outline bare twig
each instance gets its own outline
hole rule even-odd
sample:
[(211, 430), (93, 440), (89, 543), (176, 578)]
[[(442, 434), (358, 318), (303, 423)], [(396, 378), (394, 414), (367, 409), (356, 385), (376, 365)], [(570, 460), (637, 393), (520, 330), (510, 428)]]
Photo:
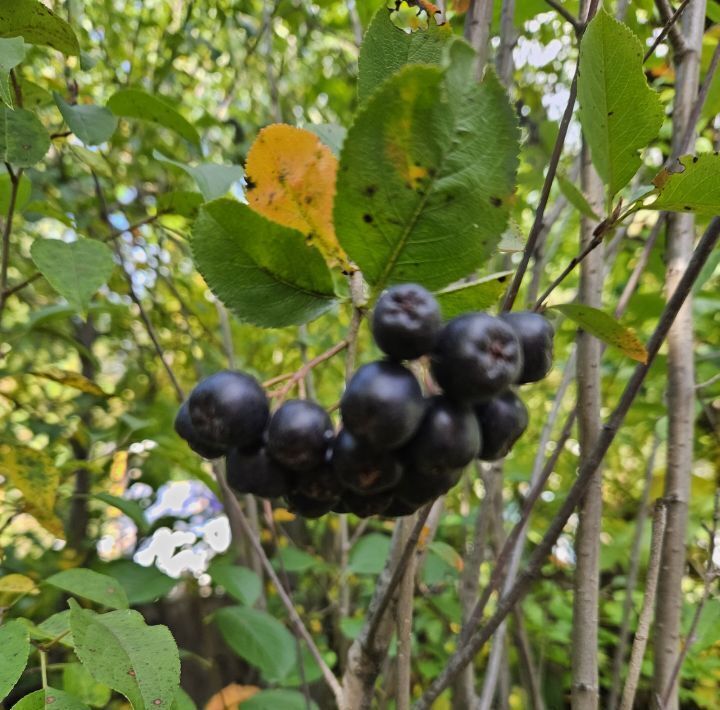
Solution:
[[(398, 644), (397, 657), (397, 683), (396, 706), (397, 710), (410, 710), (411, 681), (412, 631), (415, 571), (416, 556), (412, 555), (404, 569), (398, 592), (398, 600), (396, 616)], [(407, 541), (412, 531), (412, 518), (404, 518), (398, 523), (402, 526), (403, 538)]]
[(682, 33), (676, 25), (676, 23), (691, 0), (684, 0), (680, 5), (675, 12), (671, 14), (671, 8), (667, 0), (656, 0), (656, 5), (660, 15), (665, 23), (660, 33), (651, 46), (646, 52), (643, 58), (643, 62), (647, 61), (653, 54), (658, 45), (663, 41), (666, 36), (670, 33), (670, 39), (676, 56), (681, 56), (688, 51), (687, 44)]
[(647, 344), (648, 361), (637, 365), (616, 406), (603, 428), (596, 444), (580, 467), (577, 478), (560, 509), (548, 528), (545, 535), (534, 551), (526, 567), (508, 594), (499, 601), (496, 611), (488, 621), (469, 638), (463, 639), (445, 668), (433, 682), (420, 700), (415, 706), (416, 710), (426, 710), (438, 696), (487, 641), (517, 602), (524, 597), (577, 505), (620, 428), (669, 330), (700, 272), (720, 238), (720, 218), (715, 218), (701, 238), (689, 264), (663, 311), (656, 328)]
[(635, 519), (635, 530), (631, 550), (620, 629), (613, 659), (613, 668), (611, 689), (608, 702), (608, 710), (615, 710), (621, 692), (622, 673), (628, 641), (633, 604), (632, 594), (636, 586), (640, 564), (640, 558), (645, 520), (647, 512), (650, 488), (655, 461), (660, 443), (660, 436), (655, 432), (651, 449), (646, 466), (641, 499)]
[(9, 263), (10, 240), (17, 201), (19, 186), (22, 175), (22, 168), (16, 174), (10, 165), (6, 163), (6, 168), (10, 178), (11, 186), (9, 202), (2, 235), (2, 255), (0, 263), (0, 323), (8, 295), (7, 288), (7, 280)]
[(656, 503), (653, 520), (651, 545), (643, 604), (639, 618), (628, 667), (628, 673), (623, 692), (620, 706), (621, 710), (632, 710), (641, 670), (642, 662), (646, 649), (655, 601), (662, 548), (662, 541), (665, 530), (666, 520), (666, 507), (663, 500), (659, 499)]
[(566, 8), (562, 4), (556, 0), (545, 0), (547, 4), (557, 12), (564, 19), (572, 26), (576, 34), (582, 34), (583, 24)]
[(717, 541), (718, 527), (720, 523), (720, 488), (715, 491), (712, 528), (708, 531), (709, 541), (706, 568), (704, 575), (704, 589), (702, 598), (696, 606), (692, 621), (682, 649), (675, 662), (668, 682), (668, 686), (663, 695), (662, 702), (662, 709), (666, 708), (670, 700), (671, 695), (682, 666), (692, 645), (696, 639), (697, 629), (703, 609), (710, 595), (712, 584), (720, 575), (720, 571), (715, 567), (714, 557)]
[(234, 539), (238, 541), (244, 538), (248, 539), (259, 558), (266, 573), (275, 587), (282, 603), (285, 607), (295, 631), (303, 638), (320, 669), (326, 683), (333, 693), (338, 707), (342, 707), (343, 701), (343, 693), (340, 684), (328, 666), (309, 632), (305, 626), (291, 599), (287, 593), (257, 537), (253, 532), (243, 511), (227, 482), (222, 464), (216, 464), (215, 469), (218, 482), (222, 495), (224, 508), (229, 520)]

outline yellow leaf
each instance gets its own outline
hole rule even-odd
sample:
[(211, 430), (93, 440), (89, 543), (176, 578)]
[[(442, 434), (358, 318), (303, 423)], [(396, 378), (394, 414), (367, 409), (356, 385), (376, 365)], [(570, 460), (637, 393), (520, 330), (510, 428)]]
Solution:
[(60, 477), (59, 472), (53, 461), (45, 452), (24, 446), (3, 444), (0, 447), (0, 475), (6, 478), (8, 484), (18, 489), (23, 495), (25, 503), (24, 511), (35, 517), (40, 524), (57, 537), (64, 538), (63, 524), (54, 513), (55, 499)]
[(275, 522), (283, 523), (288, 522), (295, 520), (296, 516), (285, 508), (278, 508), (273, 510), (273, 518)]
[(345, 271), (352, 270), (348, 258), (337, 240), (333, 222), (333, 204), (336, 188), (338, 161), (329, 149), (311, 132), (284, 124), (274, 124), (260, 131), (248, 154), (246, 165), (248, 203), (253, 210), (278, 224), (296, 229), (306, 236), (309, 243), (317, 247), (331, 266), (338, 265)]
[(106, 392), (91, 380), (78, 373), (68, 371), (55, 367), (48, 367), (40, 371), (31, 371), (29, 374), (56, 382), (63, 385), (76, 389), (82, 392), (98, 396), (108, 396)]
[(33, 580), (25, 575), (17, 574), (10, 574), (0, 578), (0, 594), (23, 595), (32, 592), (35, 588), (35, 584)]
[(234, 683), (227, 686), (211, 697), (205, 707), (205, 710), (237, 710), (243, 702), (247, 700), (259, 692), (260, 688), (256, 686), (244, 686)]

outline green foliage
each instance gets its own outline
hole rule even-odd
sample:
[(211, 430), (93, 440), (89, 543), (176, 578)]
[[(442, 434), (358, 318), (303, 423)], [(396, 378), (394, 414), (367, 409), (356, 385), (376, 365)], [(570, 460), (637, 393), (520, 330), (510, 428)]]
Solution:
[(195, 166), (188, 165), (168, 158), (156, 151), (153, 155), (156, 159), (182, 169), (194, 180), (205, 199), (209, 201), (226, 195), (232, 186), (243, 177), (243, 171), (241, 167), (205, 163)]
[(435, 293), (444, 317), (449, 319), (466, 312), (489, 310), (495, 306), (507, 287), (509, 277), (512, 272), (507, 271), (488, 275), (468, 283), (463, 283), (449, 287)]
[(0, 39), (0, 96), (2, 100), (9, 108), (13, 108), (14, 104), (13, 97), (11, 93), (8, 73), (25, 58), (26, 50), (24, 41), (22, 37), (13, 37), (15, 38)]
[(581, 43), (578, 85), (579, 115), (585, 137), (590, 146), (593, 163), (606, 186), (610, 199), (629, 182), (642, 164), (638, 152), (656, 138), (663, 121), (663, 109), (657, 94), (648, 87), (642, 68), (643, 47), (630, 29), (601, 9), (588, 26)]
[(39, 239), (34, 242), (31, 251), (32, 259), (48, 281), (78, 311), (86, 310), (94, 293), (107, 281), (114, 267), (112, 252), (106, 244), (89, 239), (81, 238), (69, 243), (54, 239)]
[(80, 47), (75, 33), (70, 25), (37, 0), (3, 0), (4, 11), (0, 17), (0, 37), (15, 37), (22, 36), (26, 43), (48, 46), (70, 56), (80, 54)]
[[(192, 241), (193, 255), (200, 271), (208, 283), (224, 302), (241, 319), (266, 327), (278, 327), (305, 322), (317, 317), (334, 304), (334, 288), (330, 274), (321, 256), (314, 248), (306, 246), (300, 233), (273, 223), (258, 215), (245, 205), (229, 200), (217, 200), (203, 207), (194, 225)], [(297, 264), (303, 264), (303, 270), (297, 269)]]
[(215, 622), (228, 645), (241, 657), (257, 668), (265, 675), (282, 678), (290, 672), (295, 661), (295, 641), (284, 625), (266, 612), (239, 606), (221, 608), (215, 615)]
[(33, 166), (44, 157), (50, 146), (50, 138), (45, 128), (35, 114), (24, 109), (11, 110), (5, 106), (0, 106), (0, 160), (17, 168)]
[(56, 587), (73, 595), (84, 598), (106, 607), (114, 609), (124, 609), (128, 607), (128, 600), (124, 590), (119, 585), (115, 579), (88, 569), (70, 569), (56, 573), (45, 580), (46, 584)]
[(88, 706), (67, 693), (52, 687), (48, 686), (43, 689), (30, 694), (26, 696), (16, 704), (12, 706), (18, 710), (43, 710), (50, 705), (59, 710), (89, 710)]
[(96, 614), (82, 609), (71, 601), (70, 622), (74, 640), (76, 654), (95, 680), (108, 686), (124, 695), (132, 704), (134, 710), (149, 710), (155, 707), (172, 707), (180, 676), (180, 663), (176, 645), (166, 626), (147, 626), (139, 612), (125, 609), (102, 614)]
[(679, 160), (680, 171), (663, 171), (654, 179), (658, 194), (656, 199), (644, 206), (652, 209), (685, 212), (695, 212), (702, 215), (713, 216), (717, 214), (720, 203), (720, 156), (712, 154), (706, 154), (697, 156), (685, 156)]
[(214, 583), (221, 585), (232, 598), (248, 606), (253, 606), (261, 595), (262, 582), (255, 572), (247, 568), (233, 564), (230, 559), (215, 558), (208, 567), (208, 572)]
[(11, 620), (0, 626), (0, 699), (4, 699), (17, 682), (26, 666), (30, 648), (28, 632), (20, 622), (15, 620)]
[(507, 201), (512, 191), (517, 157), (517, 135), (507, 97), (493, 75), (477, 86), (466, 74), (463, 96), (446, 95), (445, 73), (437, 67), (407, 66), (386, 82), (362, 108), (348, 134), (342, 153), (335, 207), (335, 222), (339, 241), (376, 292), (393, 282), (416, 281), (430, 288), (440, 288), (478, 268), (486, 260), (498, 242), (507, 220)]
[(118, 119), (106, 108), (90, 104), (82, 105), (71, 105), (64, 101), (60, 94), (54, 93), (54, 99), (70, 130), (86, 145), (98, 145), (110, 139), (117, 127)]

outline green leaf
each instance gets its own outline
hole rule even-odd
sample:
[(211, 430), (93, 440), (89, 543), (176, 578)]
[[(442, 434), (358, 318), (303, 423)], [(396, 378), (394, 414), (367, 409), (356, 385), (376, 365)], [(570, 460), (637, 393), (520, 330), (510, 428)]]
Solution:
[(158, 211), (162, 213), (172, 213), (187, 217), (196, 217), (199, 208), (205, 201), (204, 197), (201, 193), (190, 191), (174, 191), (162, 194), (158, 197), (157, 206)]
[(0, 37), (15, 37), (22, 36), (27, 43), (51, 47), (69, 56), (77, 56), (81, 53), (78, 40), (71, 26), (40, 2), (36, 0), (6, 0), (3, 4), (7, 10), (0, 15)]
[(209, 201), (225, 196), (234, 184), (242, 179), (244, 174), (242, 167), (234, 165), (230, 166), (206, 163), (195, 166), (191, 166), (168, 158), (155, 149), (152, 156), (157, 160), (170, 164), (181, 169), (194, 179), (203, 196)]
[(335, 299), (332, 279), (326, 265), (319, 252), (313, 247), (306, 246), (300, 232), (273, 223), (252, 211), (248, 206), (228, 199), (220, 199), (203, 206), (194, 225), (191, 242), (194, 259), (197, 267), (214, 293), (241, 319), (265, 327), (279, 327), (307, 322), (317, 317), (333, 305)]
[(385, 7), (381, 7), (375, 15), (364, 37), (359, 56), (358, 96), (361, 102), (365, 101), (383, 82), (407, 64), (439, 64), (442, 58), (443, 49), (453, 37), (449, 23), (438, 25), (433, 21), (429, 22), (427, 29), (406, 33), (392, 22), (391, 15)]
[(599, 217), (598, 217), (578, 187), (563, 175), (558, 174), (557, 178), (560, 189), (567, 200), (584, 216), (599, 222)]
[(303, 127), (307, 130), (318, 136), (322, 143), (331, 149), (332, 153), (336, 156), (340, 155), (347, 133), (347, 129), (343, 126), (335, 124), (310, 124)]
[(275, 690), (264, 690), (247, 699), (242, 701), (242, 710), (305, 710), (309, 708), (311, 710), (317, 710), (318, 707), (316, 703), (310, 700), (309, 706), (305, 700), (305, 696), (300, 692), (288, 690), (277, 689)]
[(145, 535), (149, 531), (150, 526), (145, 517), (143, 510), (136, 501), (124, 499), (107, 493), (102, 492), (91, 496), (111, 506), (117, 508), (133, 521), (136, 525), (141, 535)]
[(16, 168), (33, 166), (43, 158), (49, 149), (50, 145), (50, 136), (36, 115), (25, 109), (12, 110), (3, 105), (0, 109), (0, 160), (7, 163)]
[(632, 359), (645, 363), (648, 356), (646, 349), (631, 329), (623, 325), (605, 312), (588, 306), (575, 304), (562, 304), (551, 307), (562, 313), (578, 325), (584, 330), (607, 344), (616, 348)]
[(197, 710), (197, 707), (191, 698), (182, 688), (178, 688), (175, 699), (175, 702), (171, 710)]
[(349, 570), (356, 574), (378, 574), (383, 568), (390, 549), (390, 537), (377, 533), (372, 533), (362, 537), (353, 547), (350, 553), (349, 564)]
[(470, 311), (488, 310), (496, 304), (506, 289), (508, 276), (512, 274), (512, 271), (503, 271), (470, 282), (457, 284), (442, 290), (434, 294), (439, 303), (444, 317), (448, 319)]
[(36, 265), (54, 289), (80, 312), (87, 308), (94, 293), (107, 282), (114, 267), (113, 255), (109, 247), (98, 241), (82, 238), (69, 243), (60, 240), (39, 238), (34, 241), (31, 248), (31, 256)]
[[(9, 174), (4, 173), (0, 175), (0, 214), (4, 218), (8, 211), (11, 197), (12, 185)], [(16, 212), (20, 212), (28, 203), (32, 189), (32, 185), (30, 180), (24, 172), (20, 179), (17, 192), (15, 208)]]
[(418, 65), (406, 67), (385, 83), (362, 108), (349, 132), (341, 158), (334, 215), (338, 239), (377, 293), (391, 282), (419, 282), (431, 290), (444, 287), (482, 266), (493, 252), (507, 223), (507, 202), (513, 191), (518, 149), (516, 121), (505, 92), (491, 72), (481, 85), (470, 79), (471, 73), (461, 83), (455, 74), (448, 74), (449, 85), (463, 84), (463, 92), (444, 90), (442, 69)]
[(70, 630), (70, 610), (64, 610), (51, 616), (37, 626), (36, 630), (43, 634), (41, 638), (45, 640), (52, 640), (61, 637), (59, 643), (71, 648), (75, 645)]
[(268, 613), (245, 607), (233, 606), (220, 609), (214, 616), (216, 624), (226, 642), (242, 658), (265, 674), (281, 678), (288, 674), (294, 665), (296, 644), (292, 635), (281, 623)]
[(72, 132), (86, 145), (97, 145), (105, 142), (110, 139), (117, 127), (118, 121), (117, 117), (107, 108), (90, 104), (79, 104), (73, 105), (66, 103), (58, 93), (54, 93), (54, 99), (65, 121)]
[(177, 647), (168, 628), (164, 626), (147, 626), (142, 616), (134, 610), (119, 610), (100, 615), (82, 609), (71, 599), (71, 626), (75, 643), (76, 654), (95, 680), (108, 686), (125, 696), (136, 710), (152, 710), (156, 708), (171, 708), (179, 685), (180, 673), (180, 662)]
[(128, 559), (123, 559), (112, 562), (102, 567), (102, 571), (118, 580), (127, 594), (128, 601), (131, 606), (150, 603), (168, 594), (176, 585), (178, 581), (164, 574), (154, 566), (144, 567)]
[(240, 566), (225, 558), (218, 557), (212, 560), (207, 571), (214, 582), (222, 586), (231, 597), (248, 606), (253, 606), (259, 597), (262, 590), (262, 581), (255, 572), (245, 567)]
[(79, 663), (68, 663), (63, 668), (63, 690), (90, 706), (101, 708), (106, 707), (111, 697), (111, 689), (107, 686), (94, 680), (86, 668)]
[(86, 166), (92, 171), (102, 176), (109, 178), (113, 178), (113, 173), (111, 167), (100, 152), (94, 151), (73, 143), (66, 143), (65, 146), (75, 158)]
[(0, 38), (0, 96), (6, 105), (11, 108), (13, 107), (13, 95), (10, 88), (9, 81), (9, 71), (22, 62), (25, 57), (26, 50), (24, 41), (22, 37), (7, 38)]
[(278, 550), (273, 561), (275, 567), (279, 570), (281, 561), (284, 568), (287, 572), (296, 573), (304, 572), (310, 569), (315, 568), (322, 564), (316, 557), (294, 547), (287, 547)]
[(4, 699), (15, 685), (21, 676), (26, 666), (29, 653), (31, 648), (27, 629), (22, 624), (15, 620), (9, 620), (0, 627), (0, 702)]
[(45, 583), (65, 591), (70, 594), (90, 600), (104, 606), (116, 609), (123, 609), (128, 607), (128, 600), (125, 592), (116, 579), (88, 569), (77, 568), (60, 571), (46, 579)]
[(648, 87), (643, 68), (643, 46), (630, 29), (601, 9), (590, 23), (581, 41), (578, 80), (579, 116), (585, 138), (590, 146), (593, 163), (612, 197), (629, 182), (642, 163), (638, 151), (645, 148), (658, 134), (664, 118), (663, 107), (657, 94)]
[[(44, 200), (32, 200), (25, 205), (26, 213), (32, 217), (45, 217), (56, 220), (73, 229), (76, 227), (75, 222), (66, 214), (59, 209)], [(4, 192), (0, 186), (0, 200)], [(25, 173), (22, 177), (25, 178)]]
[(704, 154), (697, 156), (684, 156), (677, 162), (682, 169), (678, 172), (662, 171), (653, 180), (659, 194), (654, 202), (645, 202), (642, 206), (648, 209), (684, 212), (693, 212), (708, 216), (720, 215), (720, 156), (713, 154)]
[(200, 148), (200, 138), (195, 128), (166, 101), (158, 97), (137, 89), (124, 89), (117, 92), (108, 100), (107, 107), (117, 116), (144, 120), (158, 124), (176, 133), (197, 147)]
[(32, 693), (26, 696), (13, 706), (13, 710), (46, 710), (46, 708), (51, 706), (54, 710), (89, 710), (88, 706), (76, 698), (58, 689), (49, 686)]

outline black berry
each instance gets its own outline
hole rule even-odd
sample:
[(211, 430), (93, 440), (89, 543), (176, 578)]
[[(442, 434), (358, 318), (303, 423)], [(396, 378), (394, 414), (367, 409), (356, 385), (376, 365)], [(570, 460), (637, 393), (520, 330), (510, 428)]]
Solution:
[(340, 407), (345, 427), (356, 437), (364, 440), (377, 450), (387, 450), (399, 447), (412, 437), (423, 416), (425, 405), (420, 386), (412, 373), (403, 366), (395, 362), (379, 361), (363, 365), (350, 380), (341, 401)]
[(283, 468), (269, 457), (264, 449), (254, 453), (248, 454), (234, 447), (228, 451), (226, 462), (226, 473), (228, 484), (239, 493), (256, 495), (268, 498), (280, 497), (285, 495), (293, 488), (291, 473)]
[(489, 401), (476, 406), (475, 410), (482, 434), (482, 445), (478, 458), (488, 461), (493, 461), (505, 457), (528, 426), (528, 412), (525, 405), (518, 395), (510, 390)]
[(401, 453), (410, 476), (419, 473), (431, 473), (438, 470), (462, 469), (476, 457), (481, 447), (481, 436), (478, 422), (471, 407), (454, 403), (443, 396), (436, 396), (430, 399), (425, 415), (414, 437), (404, 448)]
[(485, 401), (500, 393), (517, 380), (522, 370), (522, 350), (519, 339), (512, 328), (502, 320), (484, 313), (470, 313), (458, 317), (449, 322), (442, 331), (432, 356), (432, 372), (438, 383), (449, 397), (458, 401), (473, 402)]
[(520, 384), (540, 381), (547, 375), (552, 366), (554, 329), (550, 322), (542, 315), (532, 312), (512, 312), (501, 315), (502, 319), (513, 328), (520, 341), (523, 352), (524, 362), (522, 370), (516, 382)]
[(309, 471), (318, 467), (325, 461), (327, 451), (334, 435), (332, 423), (326, 411), (315, 403), (302, 400), (292, 400), (283, 404), (272, 416), (268, 430), (266, 447), (269, 455), (288, 468), (295, 471)]
[(344, 486), (359, 494), (368, 495), (382, 492), (390, 489), (397, 485), (402, 475), (402, 467), (398, 459), (389, 452), (378, 452), (374, 450), (365, 442), (356, 438), (346, 430), (342, 430), (337, 437), (333, 449), (332, 463), (336, 476)]
[(226, 446), (234, 446), (240, 449), (259, 448), (269, 416), (269, 409), (267, 399), (261, 386), (252, 376), (236, 371), (221, 371), (206, 378), (195, 387), (188, 400), (189, 412), (192, 423), (199, 436), (204, 440)]
[(395, 497), (410, 506), (417, 508), (433, 500), (447, 492), (458, 483), (462, 475), (463, 469), (453, 469), (441, 467), (432, 470), (414, 471), (407, 469), (400, 484), (395, 491)]
[(333, 508), (335, 501), (323, 500), (315, 499), (297, 492), (293, 492), (286, 496), (287, 503), (290, 511), (303, 517), (311, 519), (318, 518), (330, 512)]
[(393, 498), (393, 499), (389, 507), (382, 513), (383, 517), (393, 518), (407, 516), (416, 512), (419, 506), (407, 503), (398, 498)]
[(434, 346), (442, 324), (439, 306), (432, 294), (421, 286), (416, 284), (402, 284), (388, 289), (380, 296), (375, 307), (372, 320), (372, 333), (379, 348), (393, 359), (415, 359), (431, 352)]
[(343, 491), (341, 484), (336, 475), (331, 463), (324, 463), (315, 469), (305, 472), (297, 474), (295, 492), (312, 499), (320, 501), (328, 501), (333, 504), (337, 502)]
[(225, 455), (226, 451), (225, 447), (203, 441), (198, 434), (194, 427), (190, 418), (189, 410), (187, 401), (185, 401), (179, 409), (174, 422), (174, 429), (179, 436), (184, 439), (190, 448), (204, 458), (209, 459), (214, 459)]

